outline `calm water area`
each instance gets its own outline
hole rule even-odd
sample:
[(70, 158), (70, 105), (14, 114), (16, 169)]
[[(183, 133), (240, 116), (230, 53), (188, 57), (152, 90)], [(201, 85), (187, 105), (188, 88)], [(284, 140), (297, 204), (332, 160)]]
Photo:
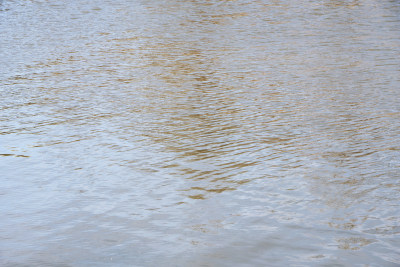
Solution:
[(51, 0), (0, 0), (0, 266), (400, 266), (400, 0)]

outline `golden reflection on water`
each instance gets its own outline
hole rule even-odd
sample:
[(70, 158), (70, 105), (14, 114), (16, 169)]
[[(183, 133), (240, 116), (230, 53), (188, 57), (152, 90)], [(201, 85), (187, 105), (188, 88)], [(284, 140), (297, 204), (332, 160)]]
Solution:
[(3, 204), (0, 226), (5, 264), (52, 265), (68, 265), (115, 264), (123, 266), (199, 266), (248, 265), (257, 266), (374, 264), (382, 267), (400, 263), (396, 244), (399, 233), (399, 147), (396, 142), (399, 137), (399, 5), (392, 1), (331, 1), (295, 3), (288, 1), (76, 1), (50, 1), (0, 2), (1, 35), (0, 44), (4, 49), (0, 74), (0, 165), (5, 179), (0, 194)]

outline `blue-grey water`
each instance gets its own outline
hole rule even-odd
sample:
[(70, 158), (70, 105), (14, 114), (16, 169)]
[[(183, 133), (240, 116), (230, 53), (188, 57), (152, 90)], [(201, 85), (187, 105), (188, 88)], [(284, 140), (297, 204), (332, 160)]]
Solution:
[(400, 1), (394, 0), (125, 0), (0, 0), (0, 266), (400, 266)]

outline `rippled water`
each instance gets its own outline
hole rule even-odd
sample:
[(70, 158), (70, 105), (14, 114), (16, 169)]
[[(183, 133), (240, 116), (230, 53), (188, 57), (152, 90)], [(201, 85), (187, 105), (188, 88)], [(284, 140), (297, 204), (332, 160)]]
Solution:
[(399, 266), (400, 260), (400, 1), (372, 0), (359, 1), (219, 0), (0, 0), (0, 266)]

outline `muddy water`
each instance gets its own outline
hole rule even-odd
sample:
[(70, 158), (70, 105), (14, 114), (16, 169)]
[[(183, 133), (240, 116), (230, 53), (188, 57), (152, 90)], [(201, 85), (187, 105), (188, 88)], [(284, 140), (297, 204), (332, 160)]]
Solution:
[(387, 0), (341, 1), (155, 0), (71, 0), (0, 0), (0, 265), (5, 266), (398, 266), (400, 261), (400, 2)]

